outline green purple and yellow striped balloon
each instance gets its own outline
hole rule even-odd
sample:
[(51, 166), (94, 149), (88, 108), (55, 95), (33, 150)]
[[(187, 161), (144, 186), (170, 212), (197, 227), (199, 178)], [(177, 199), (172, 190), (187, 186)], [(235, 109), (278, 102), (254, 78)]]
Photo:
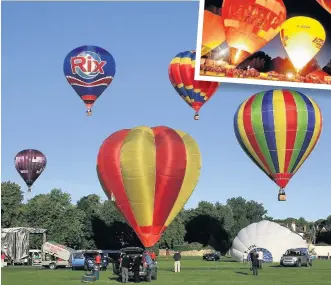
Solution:
[(320, 136), (322, 128), (322, 117), (321, 112), (318, 106), (312, 99), (297, 91), (283, 90), (271, 90), (258, 93), (249, 98), (240, 105), (234, 117), (234, 130), (238, 141), (242, 148), (258, 167), (268, 175), (281, 189), (285, 188), (289, 181), (298, 170), (313, 150)]

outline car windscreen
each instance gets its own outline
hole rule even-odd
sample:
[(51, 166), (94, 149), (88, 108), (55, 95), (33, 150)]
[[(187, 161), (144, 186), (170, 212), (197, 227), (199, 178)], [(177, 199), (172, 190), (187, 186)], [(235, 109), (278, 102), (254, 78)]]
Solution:
[(125, 254), (130, 255), (138, 255), (142, 254), (142, 251), (132, 250), (127, 250), (123, 251)]
[(74, 259), (84, 259), (84, 255), (81, 253), (74, 253), (73, 256)]

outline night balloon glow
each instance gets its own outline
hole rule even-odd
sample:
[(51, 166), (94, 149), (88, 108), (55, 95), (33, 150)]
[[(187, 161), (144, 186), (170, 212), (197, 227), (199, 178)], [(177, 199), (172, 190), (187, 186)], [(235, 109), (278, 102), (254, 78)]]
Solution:
[[(226, 82), (267, 85), (277, 85), (325, 89), (331, 89), (331, 43), (329, 38), (331, 26), (331, 13), (325, 13), (331, 11), (331, 0), (308, 0), (300, 8), (296, 2), (288, 0), (267, 0), (261, 1), (249, 0), (245, 1), (237, 0), (225, 0), (217, 2), (210, 0), (202, 0), (200, 3), (201, 15), (197, 49), (197, 53), (200, 58), (196, 63), (196, 68), (200, 70), (195, 75), (197, 80), (207, 80), (219, 82)], [(228, 53), (225, 57), (220, 51), (228, 49)], [(217, 25), (211, 24), (213, 18), (218, 19)], [(292, 72), (294, 76), (286, 76)], [(219, 22), (223, 20), (223, 25)]]

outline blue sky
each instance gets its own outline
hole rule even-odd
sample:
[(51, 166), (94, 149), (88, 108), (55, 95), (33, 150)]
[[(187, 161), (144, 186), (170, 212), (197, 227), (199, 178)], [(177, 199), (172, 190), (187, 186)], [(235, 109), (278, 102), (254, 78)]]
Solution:
[[(45, 193), (55, 187), (71, 193), (74, 202), (84, 195), (95, 193), (106, 199), (98, 181), (95, 168), (98, 150), (104, 139), (117, 130), (142, 125), (164, 125), (186, 131), (196, 139), (201, 149), (203, 166), (199, 184), (187, 205), (192, 208), (201, 200), (225, 203), (226, 199), (237, 196), (262, 202), (272, 217), (304, 217), (314, 219), (325, 217), (330, 214), (330, 184), (329, 177), (331, 170), (330, 160), (331, 122), (331, 100), (330, 91), (300, 90), (313, 97), (319, 105), (324, 116), (324, 130), (315, 150), (287, 187), (288, 200), (285, 204), (277, 201), (277, 186), (264, 175), (246, 156), (239, 146), (233, 132), (233, 116), (239, 104), (248, 97), (259, 91), (270, 89), (266, 86), (223, 84), (216, 95), (203, 108), (198, 122), (193, 120), (193, 112), (177, 94), (169, 82), (167, 71), (169, 62), (178, 52), (195, 48), (198, 13), (198, 2), (125, 3), (107, 2), (65, 2), (37, 3), (7, 2), (2, 5), (2, 181), (12, 180), (27, 189), (14, 167), (14, 157), (18, 151), (27, 148), (37, 148), (47, 156), (48, 162), (47, 168), (35, 184), (31, 194), (26, 194), (27, 199), (36, 194)], [(74, 48), (85, 44), (98, 45), (111, 52), (117, 62), (117, 71), (114, 81), (95, 104), (93, 116), (85, 116), (85, 106), (66, 81), (62, 68), (63, 61), (67, 53)]]

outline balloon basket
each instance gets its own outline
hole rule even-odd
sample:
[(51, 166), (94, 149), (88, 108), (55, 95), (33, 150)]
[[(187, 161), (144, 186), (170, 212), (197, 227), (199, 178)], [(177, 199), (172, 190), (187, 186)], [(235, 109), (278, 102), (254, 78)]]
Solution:
[(278, 194), (278, 201), (286, 201), (286, 194), (285, 193), (282, 193)]
[(199, 120), (199, 114), (195, 114), (194, 116), (194, 120)]
[(92, 111), (88, 111), (86, 112), (87, 116), (91, 116), (92, 115)]

